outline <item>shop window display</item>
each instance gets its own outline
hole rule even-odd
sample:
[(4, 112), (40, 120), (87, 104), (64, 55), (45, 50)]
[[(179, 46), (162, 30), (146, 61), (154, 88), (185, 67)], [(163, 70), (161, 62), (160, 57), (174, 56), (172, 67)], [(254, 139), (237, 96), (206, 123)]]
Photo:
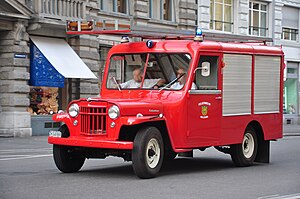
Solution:
[(298, 63), (296, 62), (287, 62), (287, 70), (286, 68), (287, 73), (287, 77), (284, 83), (284, 94), (283, 98), (284, 102), (284, 114), (294, 115), (298, 114), (298, 89), (299, 91), (298, 84), (299, 80), (298, 71)]
[(33, 115), (46, 115), (53, 114), (58, 112), (58, 88), (48, 87), (31, 87), (29, 95), (30, 99), (30, 105), (28, 108), (28, 112), (29, 112)]
[(297, 106), (297, 79), (287, 79), (286, 83), (285, 81), (284, 94), (284, 114), (296, 114)]

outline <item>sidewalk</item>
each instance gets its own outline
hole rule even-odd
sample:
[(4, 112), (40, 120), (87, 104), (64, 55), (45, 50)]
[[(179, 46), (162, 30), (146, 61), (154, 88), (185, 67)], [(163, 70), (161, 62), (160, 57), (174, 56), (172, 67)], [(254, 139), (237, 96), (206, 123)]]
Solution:
[(287, 125), (284, 125), (283, 128), (283, 135), (286, 136), (300, 136), (300, 125), (298, 124), (291, 124)]

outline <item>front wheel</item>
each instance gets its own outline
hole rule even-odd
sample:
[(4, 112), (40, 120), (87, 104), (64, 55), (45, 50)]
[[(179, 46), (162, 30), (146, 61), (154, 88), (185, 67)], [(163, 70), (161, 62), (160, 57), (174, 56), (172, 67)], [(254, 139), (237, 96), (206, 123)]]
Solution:
[(250, 126), (251, 127), (247, 127), (246, 131), (245, 131), (242, 143), (240, 144), (231, 145), (230, 148), (230, 154), (233, 161), (236, 166), (248, 166), (252, 165), (255, 159), (257, 154), (258, 144), (257, 136), (254, 129)]
[(54, 160), (56, 165), (59, 170), (65, 173), (71, 173), (79, 171), (83, 165), (85, 161), (85, 156), (84, 158), (81, 154), (74, 150), (74, 148), (66, 146), (57, 145), (53, 145), (53, 154)]
[(160, 132), (157, 128), (153, 127), (147, 127), (138, 131), (137, 135), (135, 137), (133, 145), (132, 158), (133, 169), (136, 175), (141, 178), (151, 178), (155, 177), (160, 170), (163, 160), (164, 152), (163, 141)]

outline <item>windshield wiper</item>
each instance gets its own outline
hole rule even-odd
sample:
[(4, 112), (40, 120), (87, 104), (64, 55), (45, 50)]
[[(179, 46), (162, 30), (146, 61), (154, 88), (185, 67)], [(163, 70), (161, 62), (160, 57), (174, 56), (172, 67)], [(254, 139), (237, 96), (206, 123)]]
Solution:
[(176, 82), (183, 76), (186, 74), (184, 73), (179, 76), (175, 78), (175, 79), (170, 82), (165, 86), (160, 89), (159, 88), (159, 93), (162, 89), (163, 90), (174, 84)]
[(114, 82), (117, 86), (119, 91), (121, 91), (121, 87), (120, 86), (117, 82), (116, 78), (114, 76), (110, 77), (112, 78)]

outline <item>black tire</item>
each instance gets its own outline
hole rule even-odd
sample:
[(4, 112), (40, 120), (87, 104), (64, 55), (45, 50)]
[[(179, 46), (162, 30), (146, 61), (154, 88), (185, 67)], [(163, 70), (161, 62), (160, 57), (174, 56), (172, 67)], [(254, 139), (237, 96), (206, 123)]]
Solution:
[(243, 166), (248, 166), (252, 165), (256, 157), (257, 153), (258, 145), (258, 141), (257, 136), (254, 129), (250, 126), (248, 126), (244, 134), (243, 140), (241, 144), (235, 144), (230, 146), (230, 153), (232, 160), (236, 166), (245, 167)]
[(141, 178), (145, 179), (152, 178), (156, 176), (160, 170), (162, 165), (164, 154), (164, 149), (163, 140), (161, 136), (160, 132), (157, 128), (153, 127), (146, 127), (141, 129), (140, 129), (135, 137), (133, 145), (132, 156), (132, 161), (133, 169), (136, 175)]
[(70, 135), (69, 130), (66, 124), (63, 124), (59, 129), (60, 132), (61, 130), (61, 134), (62, 136), (60, 137), (64, 138), (68, 138)]
[(72, 147), (57, 145), (53, 145), (53, 153), (54, 161), (56, 165), (59, 170), (65, 173), (71, 173), (79, 171), (83, 165), (85, 161), (85, 157), (84, 157), (79, 153), (75, 151), (74, 150)]

